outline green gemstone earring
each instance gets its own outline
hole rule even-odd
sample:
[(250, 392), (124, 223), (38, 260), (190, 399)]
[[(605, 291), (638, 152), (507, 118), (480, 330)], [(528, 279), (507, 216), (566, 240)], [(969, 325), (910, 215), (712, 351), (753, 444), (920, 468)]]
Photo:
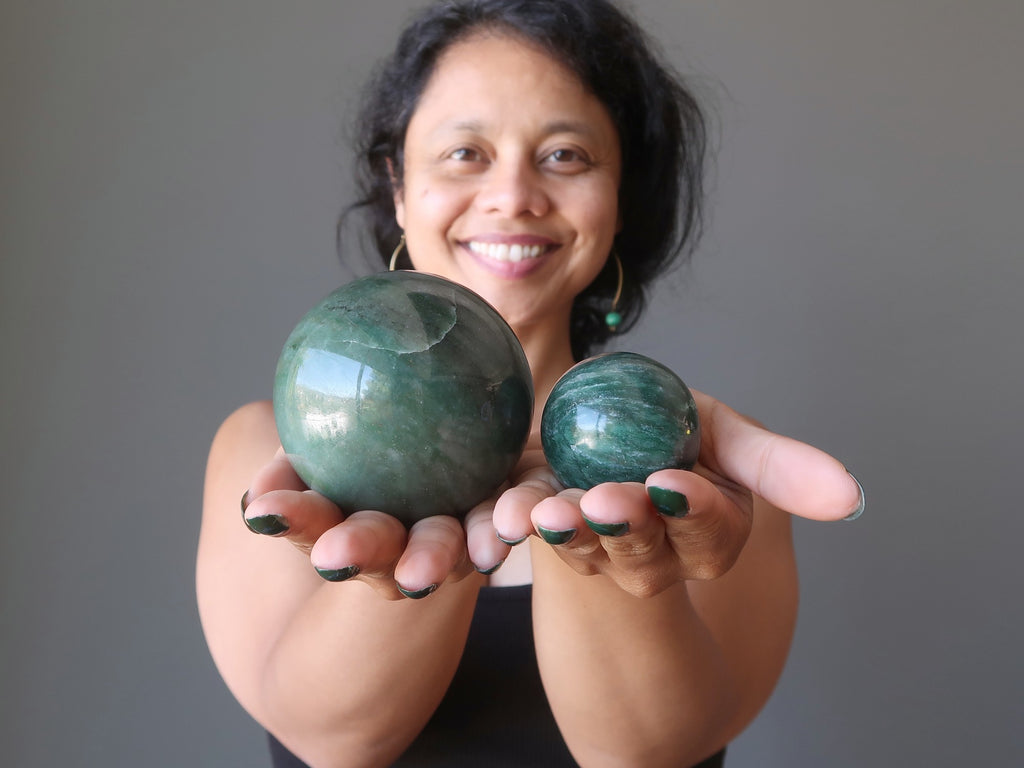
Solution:
[(624, 277), (622, 264), (617, 252), (613, 250), (611, 256), (615, 263), (618, 277), (616, 291), (612, 303), (610, 311), (605, 315), (605, 322), (610, 332), (615, 333), (622, 321), (622, 317), (617, 308), (621, 295)]

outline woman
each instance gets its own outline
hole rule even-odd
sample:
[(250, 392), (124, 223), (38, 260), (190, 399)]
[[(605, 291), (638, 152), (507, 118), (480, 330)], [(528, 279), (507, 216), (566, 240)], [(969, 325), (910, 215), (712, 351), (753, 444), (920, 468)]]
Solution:
[[(528, 449), (507, 490), (458, 519), (438, 515), (406, 528), (381, 512), (340, 509), (303, 485), (280, 450), (269, 403), (250, 404), (229, 417), (214, 440), (209, 459), (198, 567), (199, 605), (211, 652), (233, 695), (271, 733), (276, 766), (497, 765), (667, 766), (720, 765), (722, 751), (764, 705), (781, 671), (793, 631), (797, 586), (788, 515), (825, 520), (856, 516), (864, 506), (860, 487), (838, 461), (808, 446), (769, 432), (709, 397), (696, 392), (705, 436), (695, 471), (663, 470), (640, 483), (603, 484), (587, 492), (560, 487), (543, 460), (535, 422)], [(403, 266), (441, 275), (481, 293), (511, 324), (528, 355), (537, 394), (536, 420), (557, 377), (609, 337), (605, 318), (618, 291), (623, 324), (636, 320), (645, 287), (691, 245), (699, 222), (703, 127), (697, 104), (657, 60), (636, 25), (605, 0), (470, 0), (434, 5), (409, 26), (372, 88), (362, 124), (363, 202), (385, 263), (404, 233)], [(243, 495), (243, 516), (254, 537), (238, 521), (238, 498)]]

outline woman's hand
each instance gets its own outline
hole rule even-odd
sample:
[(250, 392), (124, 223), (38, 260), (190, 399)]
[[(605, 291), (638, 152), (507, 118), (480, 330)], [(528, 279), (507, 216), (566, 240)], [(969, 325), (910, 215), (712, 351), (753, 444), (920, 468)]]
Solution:
[(538, 450), (524, 456), (515, 485), (502, 495), (493, 511), (493, 525), (503, 539), (515, 541), (534, 533), (550, 543), (564, 561), (580, 574), (605, 574), (628, 592), (642, 597), (657, 594), (680, 581), (714, 579), (728, 571), (737, 560), (751, 530), (754, 494), (793, 515), (820, 520), (835, 520), (859, 514), (863, 507), (862, 489), (836, 458), (803, 443), (773, 433), (710, 397), (694, 391), (702, 426), (702, 445), (698, 464), (693, 471), (661, 470), (648, 477), (645, 483), (605, 483), (586, 491), (562, 488)]
[(295, 472), (283, 451), (279, 450), (272, 460), (259, 470), (242, 502), (244, 522), (253, 532), (286, 539), (309, 556), (313, 566), (324, 579), (336, 582), (352, 579), (365, 582), (386, 599), (419, 598), (429, 595), (447, 580), (459, 581), (476, 570), (486, 572), (501, 564), (511, 547), (497, 538), (490, 520), (495, 499), (482, 503), (461, 521), (452, 516), (434, 516), (418, 521), (408, 531), (398, 519), (378, 511), (359, 511), (346, 515), (330, 500), (307, 487)]

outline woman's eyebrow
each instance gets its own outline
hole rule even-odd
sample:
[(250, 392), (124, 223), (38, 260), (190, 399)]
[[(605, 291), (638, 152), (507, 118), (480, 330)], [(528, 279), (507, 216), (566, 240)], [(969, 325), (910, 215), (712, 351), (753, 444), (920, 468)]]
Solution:
[[(588, 135), (592, 135), (594, 131), (590, 123), (585, 121), (566, 119), (558, 119), (545, 124), (542, 131), (546, 134), (573, 133)], [(485, 130), (486, 125), (483, 121), (476, 119), (461, 119), (439, 126), (439, 130), (445, 130), (472, 133), (478, 133)]]
[(561, 133), (575, 133), (587, 135), (593, 134), (593, 129), (590, 123), (584, 121), (570, 120), (556, 120), (545, 125), (545, 132), (550, 134)]
[(485, 125), (482, 121), (474, 119), (458, 120), (443, 127), (451, 130), (474, 133), (478, 133), (484, 130)]

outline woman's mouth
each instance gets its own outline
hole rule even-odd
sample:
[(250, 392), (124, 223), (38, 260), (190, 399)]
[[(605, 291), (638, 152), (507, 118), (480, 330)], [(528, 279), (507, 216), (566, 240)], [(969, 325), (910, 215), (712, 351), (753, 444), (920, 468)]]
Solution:
[(469, 241), (467, 245), (470, 251), (477, 255), (493, 261), (517, 263), (527, 260), (537, 259), (551, 249), (552, 245), (527, 244), (496, 242)]
[(533, 234), (512, 234), (502, 233), (479, 235), (461, 242), (461, 247), (465, 249), (479, 266), (488, 272), (502, 279), (516, 279), (525, 277), (537, 271), (546, 261), (545, 257), (562, 247), (560, 243), (545, 236)]

